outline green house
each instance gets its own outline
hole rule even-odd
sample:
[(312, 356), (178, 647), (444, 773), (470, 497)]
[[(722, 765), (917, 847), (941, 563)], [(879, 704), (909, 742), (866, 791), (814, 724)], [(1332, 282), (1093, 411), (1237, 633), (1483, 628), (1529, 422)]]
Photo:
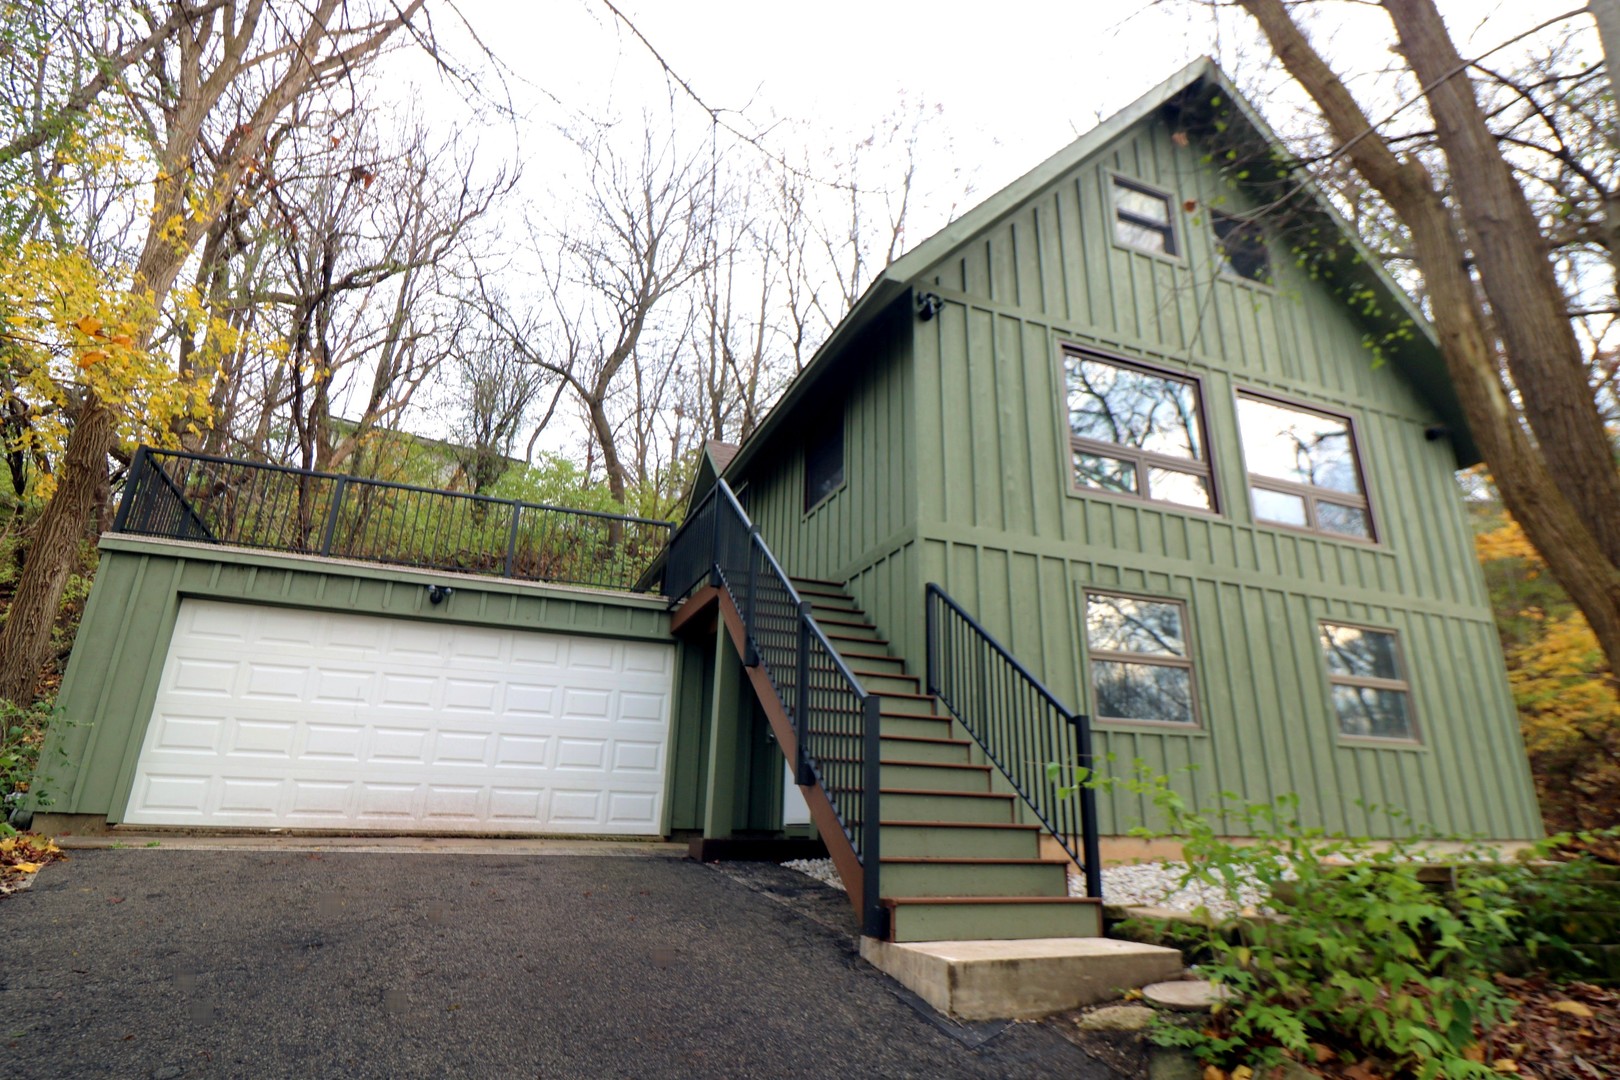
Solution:
[[(1478, 458), (1424, 319), (1303, 178), (1279, 213), (1273, 137), (1210, 61), (1198, 61), (890, 265), (743, 446), (709, 446), (682, 526), (609, 518), (151, 452), (110, 536), (40, 776), (54, 815), (85, 815), (117, 825), (600, 834), (709, 840), (819, 832), (873, 936), (907, 940), (1095, 934), (1098, 843), (1153, 819), (1140, 797), (1113, 790), (1064, 799), (1047, 766), (1165, 774), (1199, 806), (1228, 791), (1254, 802), (1296, 793), (1305, 824), (1377, 837), (1419, 829), (1507, 842), (1539, 834), (1537, 806), (1454, 472)], [(413, 500), (451, 499), (426, 516)]]

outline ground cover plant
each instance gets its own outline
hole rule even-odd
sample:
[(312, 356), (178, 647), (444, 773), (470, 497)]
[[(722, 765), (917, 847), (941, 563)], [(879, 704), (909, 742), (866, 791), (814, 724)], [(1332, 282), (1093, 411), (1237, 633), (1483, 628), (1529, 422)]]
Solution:
[[(1199, 974), (1225, 987), (1229, 998), (1196, 1023), (1162, 1014), (1151, 1034), (1156, 1043), (1186, 1048), (1205, 1066), (1224, 1076), (1262, 1075), (1291, 1061), (1324, 1075), (1460, 1080), (1525, 1073), (1517, 1057), (1532, 1045), (1513, 1018), (1521, 997), (1574, 1021), (1594, 1008), (1576, 1000), (1560, 1008), (1544, 977), (1518, 981), (1500, 974), (1509, 967), (1579, 972), (1592, 961), (1581, 945), (1579, 913), (1603, 907), (1611, 880), (1588, 854), (1560, 857), (1570, 837), (1554, 837), (1511, 859), (1483, 845), (1441, 841), (1430, 835), (1376, 843), (1301, 826), (1294, 796), (1248, 805), (1226, 795), (1207, 812), (1192, 808), (1166, 779), (1139, 768), (1128, 780), (1084, 780), (1103, 787), (1118, 783), (1149, 799), (1163, 818), (1162, 828), (1136, 830), (1137, 835), (1174, 838), (1183, 845), (1185, 864), (1181, 886), (1198, 885), (1215, 899), (1174, 930), (1178, 943), (1197, 961)], [(1260, 906), (1242, 906), (1257, 886), (1268, 899)]]

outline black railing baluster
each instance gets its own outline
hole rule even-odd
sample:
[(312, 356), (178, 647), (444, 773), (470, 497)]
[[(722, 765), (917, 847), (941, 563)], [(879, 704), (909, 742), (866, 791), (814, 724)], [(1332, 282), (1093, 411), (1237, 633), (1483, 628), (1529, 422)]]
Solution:
[[(1082, 868), (1088, 896), (1101, 897), (1101, 882), (1095, 789), (1082, 783), (1077, 799), (1063, 797), (1059, 789), (1073, 782), (1073, 769), (1089, 777), (1094, 764), (1089, 719), (1066, 709), (1019, 661), (937, 585), (930, 582), (925, 592), (926, 656), (929, 689), (962, 724), (1047, 829)], [(1071, 772), (1055, 780), (1046, 774), (1049, 763)], [(1072, 728), (1075, 742), (1070, 753), (1068, 731)]]
[[(534, 579), (636, 591), (656, 588), (661, 578), (651, 572), (674, 528), (668, 521), (532, 504), (468, 493), (426, 489), (392, 482), (142, 446), (133, 455), (112, 532), (153, 536), (510, 577), (520, 571), (516, 542), (522, 520), (538, 514), (543, 520), (561, 518), (584, 524), (574, 549), (538, 568)], [(604, 549), (593, 539), (604, 528), (648, 540)], [(513, 523), (503, 531), (496, 507), (511, 507)]]
[(879, 901), (878, 828), (878, 698), (867, 694), (814, 620), (812, 606), (800, 596), (725, 482), (721, 480), (699, 503), (665, 549), (664, 591), (673, 605), (704, 583), (723, 590), (743, 625), (739, 652), (763, 670), (784, 710), (790, 705), (796, 751), (791, 761), (795, 783), (809, 788), (818, 784), (841, 827), (844, 840), (863, 868), (861, 896), (854, 896), (867, 932), (882, 931), (887, 916)]

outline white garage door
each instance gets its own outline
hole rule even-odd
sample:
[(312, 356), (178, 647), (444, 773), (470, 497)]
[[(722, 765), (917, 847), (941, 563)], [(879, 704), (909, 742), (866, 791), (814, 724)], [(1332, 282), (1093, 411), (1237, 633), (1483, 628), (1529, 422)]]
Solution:
[(653, 835), (661, 826), (674, 652), (670, 645), (193, 600), (184, 600), (137, 766), (126, 821), (132, 824), (441, 830)]

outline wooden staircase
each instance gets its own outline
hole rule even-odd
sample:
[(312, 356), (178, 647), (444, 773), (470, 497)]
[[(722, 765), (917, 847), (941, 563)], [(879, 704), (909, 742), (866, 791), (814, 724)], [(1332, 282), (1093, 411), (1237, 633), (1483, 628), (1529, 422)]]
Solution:
[(991, 765), (976, 763), (973, 742), (890, 650), (886, 640), (840, 583), (794, 576), (792, 585), (811, 606), (813, 618), (868, 693), (880, 697), (880, 891), (883, 905), (888, 909), (890, 939), (897, 942), (1099, 936), (1102, 932), (1100, 900), (1068, 896), (1068, 860), (1040, 857), (1041, 826), (1020, 824), (1013, 794), (994, 790)]

